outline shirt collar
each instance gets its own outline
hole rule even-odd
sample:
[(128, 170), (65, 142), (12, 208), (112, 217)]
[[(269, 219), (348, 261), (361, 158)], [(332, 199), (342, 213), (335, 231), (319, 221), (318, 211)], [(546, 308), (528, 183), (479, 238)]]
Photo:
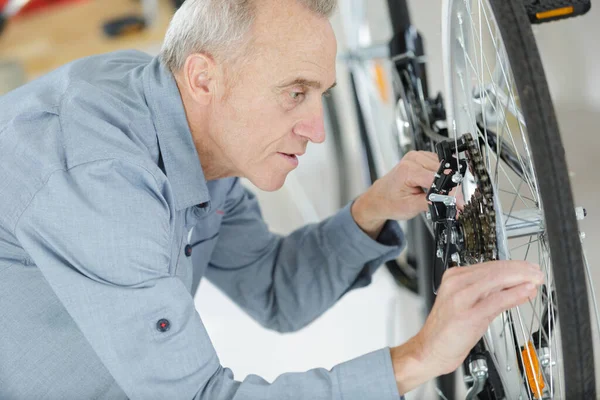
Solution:
[(144, 69), (143, 75), (144, 87), (148, 105), (151, 112), (166, 173), (174, 193), (176, 210), (180, 210), (210, 201), (210, 196), (197, 151), (194, 145), (177, 84), (170, 70), (156, 57)]

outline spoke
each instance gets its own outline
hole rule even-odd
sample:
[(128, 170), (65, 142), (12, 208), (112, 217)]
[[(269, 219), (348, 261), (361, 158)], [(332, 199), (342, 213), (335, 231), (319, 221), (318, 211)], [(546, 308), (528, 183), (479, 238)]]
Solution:
[[(502, 214), (508, 217), (507, 218), (506, 222), (507, 221), (511, 219), (531, 224), (541, 220), (542, 219), (526, 219), (513, 215), (508, 215), (504, 213)], [(504, 224), (508, 227), (514, 225), (514, 223), (512, 224), (505, 223), (507, 224)]]
[(535, 320), (537, 319), (541, 326), (541, 319), (537, 313), (537, 307), (539, 296), (539, 291), (533, 303), (532, 302), (531, 300), (528, 301), (530, 306), (532, 307), (534, 317), (536, 317), (537, 318), (532, 318), (531, 321), (529, 330), (528, 337), (532, 339), (533, 329)]
[[(483, 50), (481, 50), (482, 67), (482, 75), (481, 79), (477, 76), (480, 87), (480, 94), (486, 95), (487, 91), (484, 90), (483, 79), (483, 64), (485, 64), (489, 74), (493, 76), (492, 72), (486, 57), (483, 54)], [(505, 117), (508, 106), (508, 99), (504, 105), (504, 109), (501, 115), (501, 118), (496, 118), (498, 124), (500, 119), (504, 119), (504, 122), (500, 136), (500, 140), (505, 127), (507, 127), (510, 133), (512, 143), (516, 150), (516, 146), (512, 134), (512, 132)], [(512, 90), (512, 86), (507, 78), (500, 59), (499, 62), (507, 87), (510, 91), (510, 95), (514, 109), (518, 111)], [(466, 55), (467, 51), (464, 45), (464, 32), (460, 31), (463, 33), (463, 44), (462, 42), (463, 51), (471, 68), (477, 74), (476, 69), (471, 59)], [(521, 132), (529, 159), (531, 159), (530, 153), (527, 147), (527, 143), (518, 117), (515, 114), (515, 117), (519, 123), (519, 128)], [(522, 167), (525, 178), (527, 178), (527, 170), (532, 170), (525, 166), (518, 152), (516, 152)], [(474, 38), (478, 39), (482, 47), (484, 42), (481, 38), (481, 32), (479, 38), (472, 28)], [(533, 193), (537, 193), (532, 182), (530, 177), (528, 183), (532, 192)], [(484, 139), (488, 149), (489, 149), (489, 144), (487, 138), (487, 128), (485, 128), (485, 135)], [(493, 38), (491, 38), (498, 57), (500, 53)], [(491, 106), (498, 115), (498, 112), (493, 102), (489, 102)], [(475, 24), (469, 11), (468, 15), (471, 21), (471, 26)], [(501, 148), (498, 142), (497, 151), (499, 153)], [(496, 93), (500, 93), (502, 92), (499, 87)], [(493, 81), (492, 84), (497, 86), (496, 82)], [(483, 112), (482, 117), (485, 118), (485, 112)], [(495, 98), (497, 102), (498, 97), (496, 94)], [(489, 20), (487, 23), (489, 29)], [(530, 161), (530, 168), (532, 168)], [(489, 153), (488, 156), (487, 154), (489, 162)], [(487, 19), (487, 13), (486, 15), (486, 21)], [(480, 25), (481, 23), (481, 17), (480, 19)], [(497, 128), (496, 132), (498, 132)]]
[[(484, 92), (483, 79), (484, 72), (483, 65), (484, 60), (483, 43), (480, 39), (480, 58), (481, 77), (482, 75), (481, 84), (481, 89), (483, 92), (483, 100), (481, 107), (482, 116), (484, 128), (485, 136), (485, 141), (487, 160), (488, 167), (488, 171), (492, 170), (491, 169), (491, 161), (490, 156), (491, 150), (489, 145), (487, 129), (487, 116), (485, 110), (487, 92), (485, 90)], [(478, 1), (478, 8), (479, 30), (479, 38), (483, 37), (482, 36), (482, 26), (481, 15), (482, 17), (481, 8), (481, 1)]]
[[(533, 304), (532, 304), (531, 300), (528, 301), (530, 306), (532, 307), (532, 309), (534, 316), (536, 316), (541, 326), (541, 319), (537, 313), (537, 303), (539, 296), (539, 291), (538, 293), (538, 297), (537, 295)], [(526, 252), (524, 258), (525, 262), (527, 260), (531, 246), (533, 236), (530, 236), (529, 241)], [(533, 327), (534, 323), (534, 318), (532, 318), (529, 330), (528, 337), (528, 338), (532, 338)]]
[[(500, 161), (501, 161), (499, 154), (498, 155), (492, 154), (496, 161), (496, 165), (495, 176), (494, 180), (496, 187), (499, 187), (498, 168), (500, 168), (504, 175), (511, 185), (515, 192), (509, 192), (507, 193), (516, 194), (522, 199), (524, 205), (528, 208), (530, 207), (523, 199), (523, 195), (520, 194), (520, 186), (518, 190), (515, 185)], [(538, 202), (535, 200), (528, 197), (524, 197), (531, 201), (537, 206)], [(526, 182), (530, 188), (530, 192), (531, 191), (531, 183), (521, 178), (521, 182)], [(497, 189), (500, 191), (507, 191), (502, 189)], [(499, 139), (497, 143), (501, 143)], [(499, 153), (500, 149), (497, 149), (498, 153)], [(522, 165), (523, 169), (525, 167)], [(533, 194), (535, 192), (531, 192)]]
[(524, 259), (526, 262), (529, 253), (532, 241), (533, 236), (530, 236), (529, 242), (528, 245), (525, 256), (524, 255)]
[[(538, 299), (542, 299), (543, 295), (539, 290), (537, 297), (536, 295), (535, 306), (532, 304), (530, 299), (529, 304), (533, 307), (535, 320), (533, 318), (531, 322), (531, 323), (533, 327), (533, 323), (537, 320), (539, 326), (539, 330), (544, 337), (548, 342), (549, 346), (550, 344), (549, 334), (550, 328), (550, 324), (548, 327), (548, 331), (545, 330), (543, 325), (542, 324), (542, 319), (539, 314), (539, 313), (536, 312)], [(550, 299), (546, 296), (547, 300), (548, 300), (546, 304), (549, 304)], [(538, 350), (541, 348), (539, 346)], [(543, 307), (543, 304), (540, 306)], [(530, 335), (531, 337), (531, 332)]]
[[(497, 65), (500, 65), (500, 70), (508, 91), (510, 99), (515, 110), (518, 110), (516, 103), (514, 92), (513, 92), (511, 83), (507, 76), (504, 66), (500, 59), (500, 55), (503, 54), (499, 49), (497, 45), (497, 40), (495, 40), (491, 28), (489, 20), (487, 13), (483, 7), (483, 12), (486, 19), (486, 23), (488, 28), (494, 49), (498, 59)], [(494, 77), (486, 57), (484, 55), (483, 59), (489, 74)], [(523, 139), (525, 139), (524, 133), (522, 130), (521, 124), (519, 124), (519, 128), (521, 132)], [(531, 157), (530, 153), (526, 146), (526, 150), (530, 161)], [(508, 102), (505, 103), (505, 110), (508, 105)], [(530, 163), (530, 170), (533, 170), (533, 167)], [(523, 167), (526, 165), (520, 160)], [(502, 92), (501, 90), (498, 90), (498, 94)], [(479, 38), (480, 42), (484, 42)], [(492, 83), (497, 85), (495, 81)], [(524, 168), (524, 172), (528, 169)], [(514, 117), (518, 120), (517, 116)], [(525, 145), (527, 143), (525, 140)], [(512, 131), (511, 136), (512, 138)]]
[(519, 195), (521, 187), (522, 187), (523, 181), (521, 180), (517, 189), (517, 192), (513, 194), (515, 194), (515, 196), (511, 205), (508, 215), (510, 218), (510, 214), (511, 215)]
[[(507, 74), (501, 61), (499, 64), (508, 90), (513, 107), (517, 110), (518, 109), (510, 80), (507, 78)], [(519, 123), (519, 128), (523, 141), (524, 146), (527, 154), (530, 168), (529, 171), (534, 172), (531, 155), (523, 129), (521, 123)], [(491, 29), (489, 19), (484, 9), (484, 13), (486, 18), (486, 22), (489, 30), (492, 37), (492, 42), (498, 55), (498, 46), (496, 45), (496, 41), (491, 33)], [(535, 189), (532, 185), (532, 192), (539, 200), (539, 192), (536, 184)], [(523, 167), (525, 166), (521, 159), (519, 151), (517, 155)], [(527, 176), (526, 169), (524, 169), (524, 175)], [(513, 139), (511, 134), (511, 140)], [(514, 139), (512, 144), (514, 145)], [(515, 149), (518, 147), (514, 146)]]
[[(508, 127), (510, 132), (510, 126), (509, 128), (506, 120), (504, 117), (504, 122), (505, 122), (502, 126), (502, 128), (496, 141), (497, 143), (497, 148), (496, 165), (494, 173), (495, 174), (495, 178), (494, 178), (497, 186), (499, 186), (499, 166), (501, 158), (502, 144), (502, 140), (504, 133), (505, 127)], [(506, 115), (506, 105), (505, 108), (502, 115)], [(499, 121), (498, 117), (497, 120)]]
[[(463, 27), (463, 21), (461, 16), (459, 15), (459, 21), (461, 34), (461, 38), (460, 43), (463, 50), (463, 55), (466, 61), (467, 55), (467, 51), (465, 41), (465, 37)], [(463, 91), (464, 96), (466, 101), (471, 99), (471, 97), (466, 90), (466, 86), (464, 82), (462, 74), (459, 71), (459, 77)], [(455, 131), (454, 140), (455, 138), (455, 148), (456, 154), (455, 154), (457, 166), (458, 166), (459, 157), (458, 150), (458, 132)], [(462, 106), (466, 108), (469, 116), (469, 121), (473, 122), (474, 120), (471, 114), (471, 105), (466, 103)], [(455, 191), (454, 198), (456, 198), (458, 191)]]
[(508, 250), (512, 251), (511, 252), (520, 248), (531, 245), (532, 244), (538, 242), (538, 240), (534, 240), (536, 241), (531, 241), (527, 243), (517, 246)]
[[(522, 159), (522, 157), (519, 151), (515, 151), (515, 153), (522, 167), (523, 171), (523, 175), (522, 179), (525, 180), (530, 188), (531, 193), (537, 198), (539, 199), (537, 192), (534, 188), (534, 184), (532, 180), (528, 175), (527, 170), (528, 172), (528, 167), (526, 167)], [(509, 136), (511, 142), (514, 149), (518, 149), (517, 148), (512, 132), (509, 128), (510, 135)]]
[(505, 169), (501, 163), (497, 162), (497, 164), (500, 168), (508, 180), (512, 187), (515, 191), (514, 193), (517, 193), (520, 198), (523, 202), (524, 205), (529, 208), (531, 208), (527, 206), (527, 204), (521, 194), (519, 193), (518, 192), (514, 184), (508, 175)]
[(511, 369), (510, 365), (508, 365), (509, 358), (508, 355), (508, 335), (506, 335), (506, 330), (509, 319), (506, 314), (510, 311), (506, 311), (501, 314), (502, 315), (503, 325), (501, 333), (502, 336), (504, 336), (505, 354), (505, 359), (507, 360), (507, 364), (506, 367), (507, 371), (510, 371)]
[[(462, 17), (458, 16), (461, 27), (461, 39), (459, 42), (463, 50), (463, 55), (465, 59), (465, 66), (467, 63), (475, 73), (482, 92), (484, 87), (482, 81), (483, 77), (478, 77), (477, 70), (468, 54), (466, 46), (465, 35), (463, 28), (463, 22)], [(532, 193), (539, 198), (537, 194), (537, 187), (531, 178), (532, 177), (528, 177), (527, 170), (532, 171), (532, 165), (526, 166), (521, 157), (520, 152), (516, 151), (515, 152), (523, 170), (524, 178), (527, 182)], [(512, 133), (505, 118), (508, 101), (505, 104), (505, 109), (500, 117), (505, 121), (498, 139), (498, 154), (501, 148), (499, 144), (504, 132), (504, 128), (507, 127), (510, 133), (510, 138), (514, 149), (517, 149)], [(510, 82), (507, 77), (503, 67), (502, 62), (498, 62), (502, 70), (506, 85), (509, 90), (512, 103), (515, 110), (518, 110)], [(469, 6), (466, 0), (468, 12), (467, 14), (471, 22), (471, 29), (475, 38), (479, 39), (481, 46), (483, 45), (483, 41), (478, 37), (473, 28), (474, 22), (471, 15)], [(520, 124), (519, 127), (524, 141), (524, 145), (529, 158), (531, 159), (526, 140)], [(465, 96), (469, 96), (464, 80), (460, 75), (462, 88)], [(492, 75), (487, 60), (483, 54), (483, 50), (481, 50), (481, 58), (487, 64), (488, 72)], [(492, 41), (497, 55), (500, 54), (495, 40), (492, 37)], [(487, 137), (487, 131), (486, 129), (484, 139), (486, 144), (486, 148), (489, 149), (489, 145)], [(491, 35), (491, 29), (484, 8), (484, 13), (486, 17), (486, 21)], [(474, 120), (469, 107), (468, 111), (470, 121)], [(497, 157), (497, 163), (499, 163), (499, 157)], [(487, 155), (489, 162), (489, 152)]]
[[(498, 177), (499, 179), (499, 168), (498, 164), (499, 164), (501, 158), (502, 144), (502, 140), (504, 132), (505, 124), (502, 125), (502, 132), (500, 126), (500, 118), (498, 118), (498, 114), (494, 102), (490, 102), (490, 106), (494, 109), (494, 111), (496, 118), (496, 129), (495, 131), (497, 135), (496, 146), (496, 165), (494, 171), (494, 181), (498, 187), (499, 182)], [(490, 69), (486, 58), (485, 60), (488, 71)], [(492, 77), (493, 85), (497, 85), (495, 81)], [(503, 112), (504, 114), (506, 111), (506, 106)], [(506, 123), (506, 120), (503, 121)]]
[[(497, 191), (507, 193), (513, 195), (515, 195), (516, 198), (520, 197), (533, 203), (534, 207), (536, 204), (535, 200), (529, 197), (523, 195), (518, 192), (510, 191), (506, 189), (498, 188)], [(520, 190), (523, 182), (522, 179), (517, 190)], [(511, 210), (514, 205), (515, 204), (511, 205)], [(526, 202), (523, 204), (527, 206)]]

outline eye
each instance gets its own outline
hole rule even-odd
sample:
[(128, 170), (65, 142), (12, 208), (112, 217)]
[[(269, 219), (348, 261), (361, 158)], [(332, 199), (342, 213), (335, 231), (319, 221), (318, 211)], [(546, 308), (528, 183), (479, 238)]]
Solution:
[(295, 101), (301, 101), (305, 94), (303, 93), (305, 92), (297, 91), (293, 91), (291, 92), (290, 93), (290, 97)]

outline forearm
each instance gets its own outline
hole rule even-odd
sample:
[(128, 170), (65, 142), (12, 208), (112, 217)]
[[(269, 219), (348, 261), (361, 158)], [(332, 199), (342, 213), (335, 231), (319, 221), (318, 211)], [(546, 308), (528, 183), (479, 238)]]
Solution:
[(277, 309), (284, 321), (292, 321), (300, 323), (295, 328), (300, 328), (316, 318), (329, 308), (345, 293), (354, 288), (367, 285), (373, 272), (382, 264), (399, 253), (403, 241), (400, 235), (394, 236), (392, 227), (388, 227), (385, 232), (390, 240), (378, 242), (366, 236), (352, 219), (350, 211), (347, 206), (338, 214), (319, 224), (300, 229), (284, 239), (272, 274), (274, 281), (273, 287)]
[[(301, 328), (316, 318), (329, 308), (345, 293), (354, 288), (366, 286), (375, 270), (386, 261), (397, 256), (404, 246), (404, 237), (398, 225), (392, 221), (381, 232), (379, 242), (368, 237), (353, 220), (349, 205), (335, 215), (317, 224), (303, 227), (282, 238), (270, 233), (263, 221), (256, 203), (249, 192), (247, 201), (237, 202), (239, 211), (228, 209), (220, 233), (220, 238), (205, 276), (223, 290), (250, 315), (265, 327), (283, 332), (293, 331)], [(244, 237), (244, 246), (239, 246), (237, 240), (228, 239)], [(238, 213), (244, 217), (237, 218)]]
[(356, 400), (399, 400), (399, 395), (394, 381), (388, 348), (384, 348), (358, 357), (335, 366), (330, 370), (319, 368), (309, 370), (305, 372), (285, 373), (279, 376), (271, 383), (256, 375), (249, 375), (241, 382), (235, 381), (231, 370), (221, 367), (217, 371), (203, 387), (193, 400), (277, 400), (281, 399), (306, 400), (329, 400), (333, 399)]
[(267, 328), (283, 332), (293, 331), (299, 329), (312, 321), (333, 305), (343, 295), (350, 290), (368, 285), (375, 270), (386, 261), (395, 257), (400, 253), (405, 242), (403, 234), (398, 224), (394, 221), (387, 222), (376, 241), (365, 234), (354, 220), (348, 205), (331, 217), (319, 223), (302, 227), (285, 237), (271, 233), (263, 219), (255, 196), (235, 180), (230, 191), (219, 233), (219, 238), (205, 274), (208, 279), (215, 284), (257, 321)]

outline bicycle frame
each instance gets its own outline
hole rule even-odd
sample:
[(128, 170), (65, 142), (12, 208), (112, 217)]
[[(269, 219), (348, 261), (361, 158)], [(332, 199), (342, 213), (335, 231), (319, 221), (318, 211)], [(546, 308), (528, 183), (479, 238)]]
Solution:
[(394, 61), (399, 69), (405, 69), (409, 63), (415, 71), (415, 76), (419, 77), (423, 86), (422, 88), (424, 97), (427, 98), (429, 94), (428, 90), (423, 38), (411, 22), (409, 10), (406, 0), (387, 0), (393, 36), (389, 46), (389, 55), (391, 60)]

